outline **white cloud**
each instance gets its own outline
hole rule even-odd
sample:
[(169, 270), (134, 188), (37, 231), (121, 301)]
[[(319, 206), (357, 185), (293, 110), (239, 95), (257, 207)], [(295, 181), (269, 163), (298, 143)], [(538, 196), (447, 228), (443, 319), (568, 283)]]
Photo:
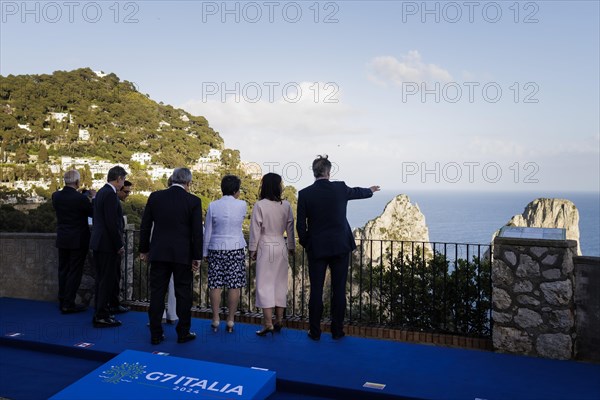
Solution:
[(526, 149), (522, 144), (506, 139), (493, 139), (477, 136), (470, 141), (467, 147), (467, 153), (472, 154), (487, 158), (493, 157), (500, 158), (522, 158), (526, 153)]
[[(242, 95), (238, 103), (233, 97), (222, 103), (220, 97), (205, 101), (194, 99), (188, 101), (180, 107), (193, 114), (206, 116), (212, 127), (224, 138), (226, 147), (236, 148), (241, 151), (242, 160), (259, 164), (265, 174), (270, 169), (285, 176), (281, 169), (290, 164), (290, 180), (295, 181), (296, 169), (292, 165), (302, 165), (302, 182), (292, 182), (297, 188), (312, 182), (309, 165), (317, 154), (329, 154), (332, 158), (336, 152), (350, 158), (361, 155), (362, 149), (353, 145), (355, 140), (363, 140), (368, 122), (360, 111), (344, 104), (342, 91), (326, 90), (325, 83), (320, 83), (318, 91), (313, 83), (299, 83), (302, 93), (297, 102), (293, 103), (280, 96), (272, 101), (266, 96), (255, 102), (245, 101)], [(296, 97), (290, 93), (289, 98)]]
[(442, 67), (435, 64), (423, 62), (421, 55), (417, 50), (410, 50), (407, 55), (402, 55), (400, 60), (392, 56), (379, 56), (370, 61), (368, 65), (369, 71), (369, 79), (376, 83), (383, 84), (390, 82), (396, 85), (400, 85), (404, 82), (420, 83), (423, 82), (448, 82), (452, 80), (451, 74)]

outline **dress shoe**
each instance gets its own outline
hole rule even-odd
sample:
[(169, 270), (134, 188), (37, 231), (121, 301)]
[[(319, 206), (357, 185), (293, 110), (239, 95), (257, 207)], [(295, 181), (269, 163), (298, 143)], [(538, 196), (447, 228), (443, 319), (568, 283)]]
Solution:
[(177, 343), (185, 343), (193, 340), (196, 339), (196, 334), (192, 332), (188, 332), (188, 333), (182, 336), (179, 336), (177, 340)]
[(121, 305), (114, 307), (110, 307), (109, 311), (110, 311), (111, 314), (119, 314), (126, 313), (131, 310), (130, 309)]
[(88, 310), (86, 306), (82, 304), (75, 304), (74, 306), (68, 307), (61, 307), (61, 313), (64, 314), (69, 314), (81, 312)]
[(308, 330), (307, 335), (311, 340), (315, 341), (319, 341), (320, 339), (320, 335), (314, 334), (313, 332), (309, 331)]
[(235, 325), (233, 321), (227, 321), (226, 332), (229, 333), (233, 333), (234, 329), (234, 325)]
[(153, 337), (151, 339), (151, 344), (153, 345), (157, 345), (164, 341), (165, 340), (165, 336), (163, 335), (155, 337)]
[(168, 319), (165, 320), (166, 324), (172, 325), (176, 323), (179, 320), (173, 319), (174, 320)]
[(98, 319), (95, 318), (93, 321), (93, 326), (96, 328), (102, 328), (117, 327), (121, 325), (121, 321), (116, 320), (112, 318), (108, 318)]
[(217, 332), (219, 328), (220, 322), (219, 320), (213, 320), (211, 323), (211, 327), (212, 331), (216, 333)]
[(256, 331), (256, 335), (262, 337), (268, 335), (266, 334), (270, 334), (273, 335), (274, 331), (274, 326), (270, 326), (268, 327), (264, 327), (262, 330)]
[(345, 333), (343, 331), (340, 333), (332, 334), (332, 339), (334, 340), (338, 340), (343, 338), (344, 336), (345, 338)]
[(281, 323), (277, 323), (277, 321), (273, 326), (273, 328), (274, 332), (279, 333), (281, 331), (282, 327)]

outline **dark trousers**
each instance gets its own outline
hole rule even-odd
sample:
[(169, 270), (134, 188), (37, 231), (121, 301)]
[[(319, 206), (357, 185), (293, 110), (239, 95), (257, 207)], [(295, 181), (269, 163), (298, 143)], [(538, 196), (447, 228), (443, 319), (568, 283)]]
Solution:
[(333, 335), (340, 335), (343, 331), (343, 325), (346, 306), (346, 297), (345, 290), (349, 264), (349, 259), (350, 253), (321, 258), (311, 258), (309, 253), (309, 275), (310, 283), (309, 316), (309, 324), (311, 333), (317, 336), (321, 334), (320, 324), (323, 312), (323, 289), (327, 266), (329, 266), (331, 273), (332, 296), (331, 313), (332, 320), (331, 327), (331, 331)]
[(165, 307), (165, 297), (168, 287), (171, 274), (173, 274), (174, 285), (176, 301), (176, 312), (179, 319), (176, 330), (179, 337), (186, 335), (190, 330), (191, 326), (192, 288), (193, 275), (191, 265), (156, 261), (151, 263), (150, 282), (151, 296), (149, 310), (150, 329), (152, 337), (160, 337), (163, 333), (163, 329), (161, 323), (163, 314)]
[(119, 257), (119, 266), (117, 269), (110, 297), (109, 298), (109, 307), (113, 308), (119, 307), (121, 303), (120, 301), (121, 281), (122, 272), (121, 269), (121, 257)]
[(109, 302), (112, 295), (117, 272), (120, 267), (121, 258), (118, 253), (94, 251), (94, 257), (96, 270), (95, 295), (95, 314), (94, 318), (99, 319), (104, 319), (110, 317)]
[(61, 308), (65, 307), (69, 308), (75, 306), (75, 300), (78, 289), (81, 283), (84, 264), (88, 250), (87, 247), (79, 249), (58, 249), (58, 258), (59, 266), (58, 270), (59, 290), (58, 296)]

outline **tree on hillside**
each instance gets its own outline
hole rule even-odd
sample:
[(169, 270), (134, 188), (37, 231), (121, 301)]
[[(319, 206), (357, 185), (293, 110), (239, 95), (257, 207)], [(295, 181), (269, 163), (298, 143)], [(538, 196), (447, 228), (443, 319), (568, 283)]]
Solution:
[(29, 157), (25, 148), (23, 147), (19, 147), (16, 152), (15, 155), (15, 162), (18, 164), (23, 164), (28, 163), (29, 159)]
[(92, 185), (92, 173), (90, 168), (87, 164), (82, 168), (80, 168), (80, 186), (90, 188)]
[(49, 158), (48, 156), (48, 152), (46, 146), (42, 144), (39, 151), (38, 156), (37, 162), (40, 164), (42, 164), (47, 163)]
[(22, 232), (26, 231), (27, 223), (25, 214), (15, 209), (10, 205), (0, 205), (0, 232)]
[(228, 170), (237, 169), (240, 163), (240, 154), (239, 150), (225, 149), (221, 153), (221, 159), (220, 159), (222, 167)]

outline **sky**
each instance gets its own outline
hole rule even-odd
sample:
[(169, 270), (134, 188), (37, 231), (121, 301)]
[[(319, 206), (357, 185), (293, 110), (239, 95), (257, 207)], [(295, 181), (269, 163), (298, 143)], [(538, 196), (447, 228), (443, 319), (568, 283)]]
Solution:
[(240, 150), (242, 159), (264, 172), (281, 173), (286, 183), (301, 188), (312, 183), (311, 163), (317, 154), (327, 154), (334, 165), (332, 179), (345, 181), (350, 186), (378, 185), (389, 190), (516, 191), (600, 191), (600, 37), (598, 1), (333, 1), (259, 1), (255, 2), (169, 1), (114, 1), (30, 2), (0, 1), (0, 75), (39, 74), (85, 67), (119, 75), (155, 100), (207, 118), (211, 126), (223, 137), (226, 147)]

